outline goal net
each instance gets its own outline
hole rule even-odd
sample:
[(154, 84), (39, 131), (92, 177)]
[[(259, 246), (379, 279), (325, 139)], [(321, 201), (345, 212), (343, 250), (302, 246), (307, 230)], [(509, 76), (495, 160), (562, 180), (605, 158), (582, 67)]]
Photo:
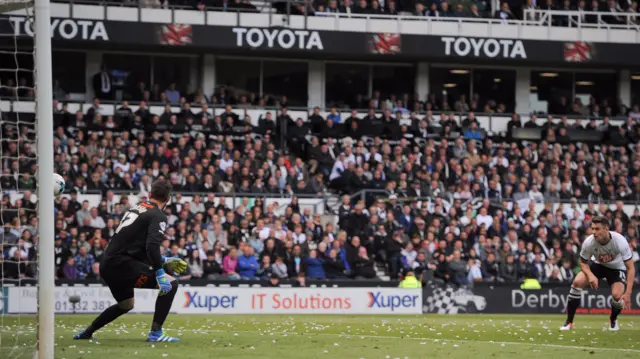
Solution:
[[(54, 290), (54, 249), (53, 164), (51, 62), (51, 47), (49, 1), (0, 0), (0, 194), (2, 198), (0, 204), (0, 358), (54, 358), (53, 294)], [(17, 36), (11, 17), (23, 17), (34, 28), (33, 37)]]

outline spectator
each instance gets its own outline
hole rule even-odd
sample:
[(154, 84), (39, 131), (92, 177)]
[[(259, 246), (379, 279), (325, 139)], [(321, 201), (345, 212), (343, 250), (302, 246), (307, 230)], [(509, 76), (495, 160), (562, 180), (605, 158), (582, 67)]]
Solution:
[[(76, 266), (74, 257), (69, 256), (71, 257), (68, 257), (63, 269), (64, 277), (64, 279), (71, 280), (73, 280), (80, 279), (78, 275), (78, 271)], [(6, 276), (10, 278), (12, 277), (8, 276)]]
[(468, 273), (467, 268), (467, 263), (462, 259), (460, 250), (454, 250), (452, 257), (448, 263), (449, 277), (451, 282), (457, 285), (462, 285), (467, 284), (467, 277)]
[(279, 278), (284, 279), (288, 278), (288, 270), (286, 265), (283, 261), (283, 257), (277, 256), (274, 263), (272, 266), (272, 271), (273, 275), (277, 275)]
[(93, 265), (95, 261), (94, 257), (91, 254), (87, 253), (87, 248), (83, 246), (79, 248), (79, 252), (75, 259), (75, 266), (78, 279), (83, 279), (87, 277), (91, 273)]
[(368, 256), (366, 248), (360, 247), (358, 250), (358, 257), (354, 261), (354, 265), (353, 274), (356, 279), (360, 278), (363, 279), (372, 279), (376, 278), (376, 273), (374, 267), (374, 262)]
[(313, 279), (326, 279), (324, 266), (325, 262), (324, 260), (318, 257), (316, 250), (311, 250), (308, 257), (304, 259), (307, 271), (306, 273), (308, 278)]
[(216, 253), (213, 251), (209, 251), (205, 254), (207, 254), (207, 259), (203, 262), (202, 267), (202, 277), (210, 280), (214, 280), (218, 278), (223, 272), (222, 268), (219, 263), (216, 259)]
[(499, 274), (500, 268), (499, 264), (496, 261), (494, 253), (489, 253), (486, 260), (484, 261), (482, 269), (483, 276), (483, 280), (491, 282), (497, 280)]
[(253, 280), (257, 279), (256, 275), (259, 268), (259, 265), (256, 258), (253, 254), (253, 248), (250, 246), (245, 246), (243, 252), (243, 256), (239, 257), (237, 263), (238, 273), (243, 280)]
[(241, 279), (240, 275), (236, 271), (238, 267), (238, 263), (237, 250), (234, 246), (230, 250), (228, 255), (224, 258), (223, 263), (223, 274), (227, 276), (229, 279), (236, 280)]
[(500, 266), (500, 271), (499, 278), (503, 281), (514, 282), (518, 281), (518, 270), (516, 262), (515, 264), (515, 259), (513, 255), (509, 254), (504, 262)]
[(271, 275), (273, 269), (271, 263), (271, 257), (267, 256), (263, 256), (260, 264), (260, 268), (258, 270), (256, 274), (260, 279), (264, 280), (268, 279)]
[(202, 278), (204, 274), (203, 265), (202, 261), (199, 256), (199, 251), (192, 251), (190, 257), (188, 261), (188, 273), (190, 274), (192, 278)]

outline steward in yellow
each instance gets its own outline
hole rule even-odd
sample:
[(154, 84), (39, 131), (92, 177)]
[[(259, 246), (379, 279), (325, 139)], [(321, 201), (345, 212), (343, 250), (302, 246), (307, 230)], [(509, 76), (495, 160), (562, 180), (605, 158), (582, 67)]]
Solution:
[(420, 288), (422, 287), (422, 283), (415, 277), (415, 273), (413, 271), (409, 270), (404, 274), (404, 279), (400, 282), (399, 287), (400, 288)]

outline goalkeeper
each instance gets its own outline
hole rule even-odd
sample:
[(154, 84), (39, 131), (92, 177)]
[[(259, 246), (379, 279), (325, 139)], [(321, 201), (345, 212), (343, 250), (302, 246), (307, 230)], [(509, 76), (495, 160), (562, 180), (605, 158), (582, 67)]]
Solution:
[(167, 218), (163, 209), (170, 199), (171, 184), (163, 180), (158, 180), (152, 186), (149, 202), (140, 203), (126, 212), (107, 247), (100, 266), (100, 275), (109, 288), (117, 303), (104, 311), (83, 331), (75, 335), (73, 339), (91, 339), (93, 333), (134, 308), (134, 288), (159, 288), (152, 325), (147, 341), (152, 342), (179, 342), (178, 338), (165, 335), (161, 329), (168, 315), (178, 288), (176, 280), (164, 271), (180, 274), (186, 270), (187, 264), (178, 257), (161, 257), (160, 249), (167, 223)]

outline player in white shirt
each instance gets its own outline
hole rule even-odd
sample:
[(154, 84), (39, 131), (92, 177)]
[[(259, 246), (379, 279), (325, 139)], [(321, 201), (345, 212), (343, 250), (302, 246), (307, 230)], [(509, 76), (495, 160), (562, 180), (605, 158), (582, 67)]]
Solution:
[(605, 279), (611, 288), (611, 310), (609, 331), (619, 331), (617, 318), (623, 308), (630, 308), (632, 288), (635, 276), (632, 251), (628, 242), (621, 234), (609, 230), (609, 221), (607, 217), (599, 216), (593, 218), (591, 225), (592, 233), (583, 243), (580, 255), (580, 264), (581, 272), (575, 277), (570, 290), (567, 308), (567, 320), (560, 330), (571, 330), (573, 326), (573, 321), (576, 311), (580, 304), (582, 290), (588, 286), (594, 289), (598, 289), (600, 279)]

